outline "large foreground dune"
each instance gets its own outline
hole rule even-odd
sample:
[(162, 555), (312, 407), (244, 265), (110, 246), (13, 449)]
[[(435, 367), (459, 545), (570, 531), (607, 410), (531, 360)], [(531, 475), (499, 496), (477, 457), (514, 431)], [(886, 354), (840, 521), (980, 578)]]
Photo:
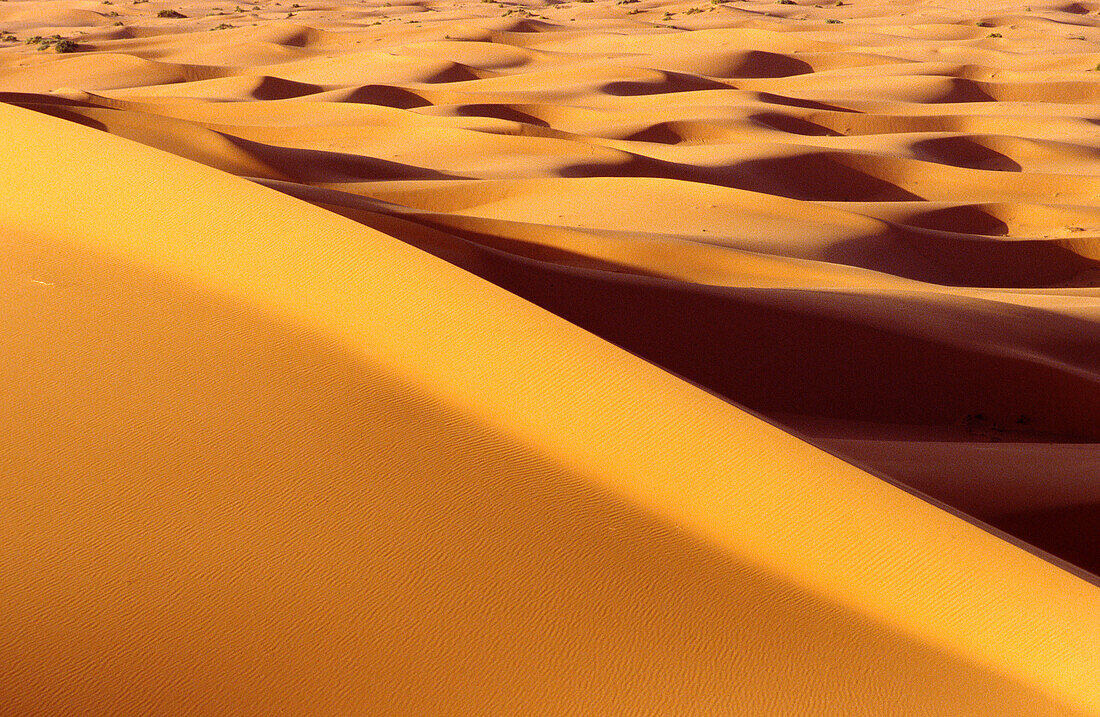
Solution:
[(1100, 217), (1100, 3), (985, 6), (861, 0), (839, 3), (484, 0), (332, 3), (7, 0), (0, 7), (0, 503), (0, 715), (171, 714), (1100, 715)]

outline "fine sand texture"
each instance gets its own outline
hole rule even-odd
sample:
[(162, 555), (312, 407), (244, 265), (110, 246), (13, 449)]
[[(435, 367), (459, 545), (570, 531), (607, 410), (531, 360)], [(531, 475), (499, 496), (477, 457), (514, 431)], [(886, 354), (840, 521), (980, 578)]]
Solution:
[(745, 1), (580, 0), (326, 1), (3, 0), (0, 9), (0, 612), (0, 715), (1100, 715), (1100, 67), (1100, 2), (972, 5), (959, 0)]

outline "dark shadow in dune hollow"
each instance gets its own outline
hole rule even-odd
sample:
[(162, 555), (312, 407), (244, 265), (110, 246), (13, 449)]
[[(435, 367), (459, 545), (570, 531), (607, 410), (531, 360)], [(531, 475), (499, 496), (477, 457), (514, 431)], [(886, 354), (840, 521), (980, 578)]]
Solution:
[(1047, 552), (1058, 556), (1095, 574), (1100, 576), (1100, 505), (1082, 505), (1022, 513), (990, 520), (992, 524), (1010, 534), (1017, 535)]
[(749, 119), (763, 126), (790, 134), (805, 136), (843, 136), (840, 132), (805, 119), (778, 112), (763, 112), (749, 115)]
[(348, 103), (365, 104), (402, 109), (410, 109), (428, 106), (432, 103), (419, 94), (398, 86), (372, 84), (359, 87), (352, 91), (343, 101)]
[(457, 179), (466, 178), (432, 169), (356, 154), (287, 147), (257, 142), (225, 133), (220, 133), (230, 142), (259, 161), (298, 182), (315, 182)]
[(1040, 288), (1065, 286), (1083, 273), (1096, 268), (1097, 263), (1053, 242), (1041, 240), (1029, 241), (999, 241), (976, 236), (895, 225), (881, 234), (839, 241), (823, 249), (823, 257), (827, 261), (870, 269), (909, 279), (947, 286), (969, 287)]
[(814, 72), (813, 66), (806, 62), (788, 55), (758, 50), (754, 50), (747, 53), (737, 67), (732, 69), (728, 75), (730, 78), (743, 79), (757, 78), (761, 79), (790, 77)]
[(962, 137), (944, 137), (917, 141), (912, 144), (912, 148), (919, 158), (938, 163), (962, 168), (993, 171), (1022, 172), (1022, 166), (1010, 157), (992, 149), (973, 139)]
[(600, 163), (577, 164), (559, 170), (559, 176), (574, 178), (599, 177), (640, 177), (661, 178), (701, 183), (808, 201), (921, 201), (921, 197), (911, 193), (894, 183), (878, 177), (860, 168), (852, 166), (845, 155), (829, 152), (815, 152), (801, 155), (744, 161), (735, 164), (710, 166), (672, 162), (631, 154), (628, 160), (614, 164)]
[(546, 128), (550, 127), (549, 123), (539, 118), (510, 106), (502, 104), (484, 103), (473, 103), (456, 106), (455, 115), (466, 117), (480, 117), (510, 121)]
[(654, 82), (638, 81), (613, 81), (602, 86), (602, 91), (608, 95), (617, 96), (643, 96), (684, 92), (710, 90), (725, 90), (732, 89), (730, 85), (719, 81), (690, 74), (666, 71), (659, 71), (660, 78)]

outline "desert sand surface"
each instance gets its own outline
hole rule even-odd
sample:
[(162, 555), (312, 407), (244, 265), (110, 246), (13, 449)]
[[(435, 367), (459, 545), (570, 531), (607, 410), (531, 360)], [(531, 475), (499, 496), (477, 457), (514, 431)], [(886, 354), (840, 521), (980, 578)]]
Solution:
[(3, 0), (0, 12), (0, 520), (0, 715), (495, 715), (1100, 715), (1100, 236), (1100, 3), (851, 2), (532, 0), (256, 3), (68, 0)]

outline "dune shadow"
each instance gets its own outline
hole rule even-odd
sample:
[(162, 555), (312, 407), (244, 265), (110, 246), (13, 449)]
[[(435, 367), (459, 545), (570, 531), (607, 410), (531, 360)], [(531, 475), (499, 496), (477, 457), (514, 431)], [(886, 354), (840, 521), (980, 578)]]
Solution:
[(895, 225), (892, 229), (879, 235), (855, 238), (838, 242), (826, 248), (822, 257), (832, 262), (870, 269), (900, 277), (939, 285), (965, 287), (1037, 288), (1062, 286), (1098, 264), (1050, 241), (1003, 241), (956, 235), (946, 232)]
[(410, 90), (397, 86), (373, 84), (356, 88), (344, 98), (342, 102), (383, 106), (399, 109), (411, 109), (428, 106), (432, 103), (420, 95)]
[(1022, 166), (1010, 157), (992, 149), (973, 139), (965, 137), (943, 137), (917, 141), (910, 146), (921, 159), (957, 167), (991, 171), (1022, 172)]
[(464, 179), (465, 177), (444, 173), (437, 170), (356, 154), (278, 146), (258, 142), (227, 134), (220, 133), (226, 140), (267, 166), (296, 181), (303, 182), (319, 181), (402, 180)]
[(468, 66), (458, 63), (452, 63), (447, 68), (423, 79), (422, 82), (429, 84), (439, 84), (463, 82), (481, 79), (483, 78)]
[(1005, 222), (978, 206), (972, 205), (963, 205), (916, 213), (904, 219), (903, 225), (946, 232), (990, 236), (1009, 236), (1009, 227)]
[(322, 92), (325, 88), (319, 85), (299, 82), (271, 76), (264, 76), (250, 94), (255, 100), (280, 100), (306, 96)]
[(49, 105), (57, 106), (100, 107), (91, 101), (78, 100), (57, 95), (40, 93), (0, 92), (0, 102), (25, 107), (30, 105), (37, 106)]
[(805, 136), (844, 136), (839, 132), (825, 126), (794, 116), (778, 112), (765, 112), (749, 115), (748, 119), (763, 126), (790, 134)]
[(790, 97), (769, 92), (756, 92), (757, 99), (764, 103), (807, 109), (851, 113), (856, 111), (839, 106), (808, 99), (796, 98)]
[(684, 141), (684, 137), (674, 129), (672, 123), (666, 122), (660, 122), (642, 130), (631, 134), (622, 139), (632, 141), (645, 142), (659, 144), (677, 144)]
[(835, 153), (812, 153), (798, 156), (751, 160), (730, 165), (705, 166), (659, 160), (632, 154), (628, 160), (612, 164), (600, 163), (577, 164), (558, 170), (558, 176), (574, 178), (601, 177), (647, 177), (688, 181), (811, 201), (915, 201), (923, 199), (891, 182), (879, 178), (863, 170), (846, 164), (843, 156)]
[(726, 90), (732, 89), (730, 85), (712, 79), (689, 74), (666, 71), (660, 71), (661, 78), (654, 82), (636, 81), (615, 81), (604, 84), (600, 89), (606, 94), (613, 96), (641, 96), (694, 91), (722, 89)]
[(551, 127), (546, 121), (507, 105), (487, 103), (472, 103), (455, 107), (455, 115), (466, 117), (481, 117), (522, 123), (547, 128)]
[(1071, 14), (1084, 15), (1090, 14), (1094, 8), (1091, 8), (1078, 2), (1074, 2), (1069, 4), (1058, 7), (1057, 10)]
[[(724, 171), (722, 167), (704, 167), (655, 159), (641, 155), (630, 153), (628, 159), (613, 163), (582, 163), (561, 168), (557, 172), (557, 176), (569, 178), (618, 177), (670, 179), (722, 186), (733, 187), (732, 180)], [(680, 136), (671, 130), (665, 131), (658, 130), (654, 133), (658, 139), (662, 138), (673, 139)], [(632, 135), (627, 139), (636, 139), (639, 134)], [(640, 135), (644, 136), (650, 130), (644, 130)]]
[(829, 152), (817, 152), (800, 155), (744, 161), (725, 170), (736, 180), (729, 186), (801, 200), (822, 201), (916, 201), (924, 199), (890, 181), (878, 177), (862, 168), (851, 165), (847, 156)]
[(788, 55), (757, 50), (753, 50), (747, 53), (741, 62), (729, 73), (728, 77), (737, 79), (764, 78), (780, 78), (812, 73), (815, 69), (808, 63)]
[(972, 80), (961, 78), (951, 78), (949, 90), (926, 101), (936, 104), (993, 102), (998, 101), (978, 84)]
[(69, 108), (97, 108), (101, 107), (93, 103), (52, 96), (27, 93), (0, 93), (0, 101), (9, 104), (83, 125), (104, 132), (110, 132), (108, 126), (101, 121), (87, 117), (78, 111)]
[(302, 25), (297, 27), (297, 30), (279, 39), (276, 44), (288, 47), (293, 47), (304, 48), (315, 44), (323, 37), (324, 33), (316, 28), (309, 26)]
[(1100, 576), (1100, 504), (1089, 504), (1047, 509), (990, 518), (989, 523), (1046, 551), (1095, 574)]
[(532, 34), (556, 30), (559, 26), (548, 22), (529, 19), (522, 19), (516, 21), (499, 31), (503, 33)]

